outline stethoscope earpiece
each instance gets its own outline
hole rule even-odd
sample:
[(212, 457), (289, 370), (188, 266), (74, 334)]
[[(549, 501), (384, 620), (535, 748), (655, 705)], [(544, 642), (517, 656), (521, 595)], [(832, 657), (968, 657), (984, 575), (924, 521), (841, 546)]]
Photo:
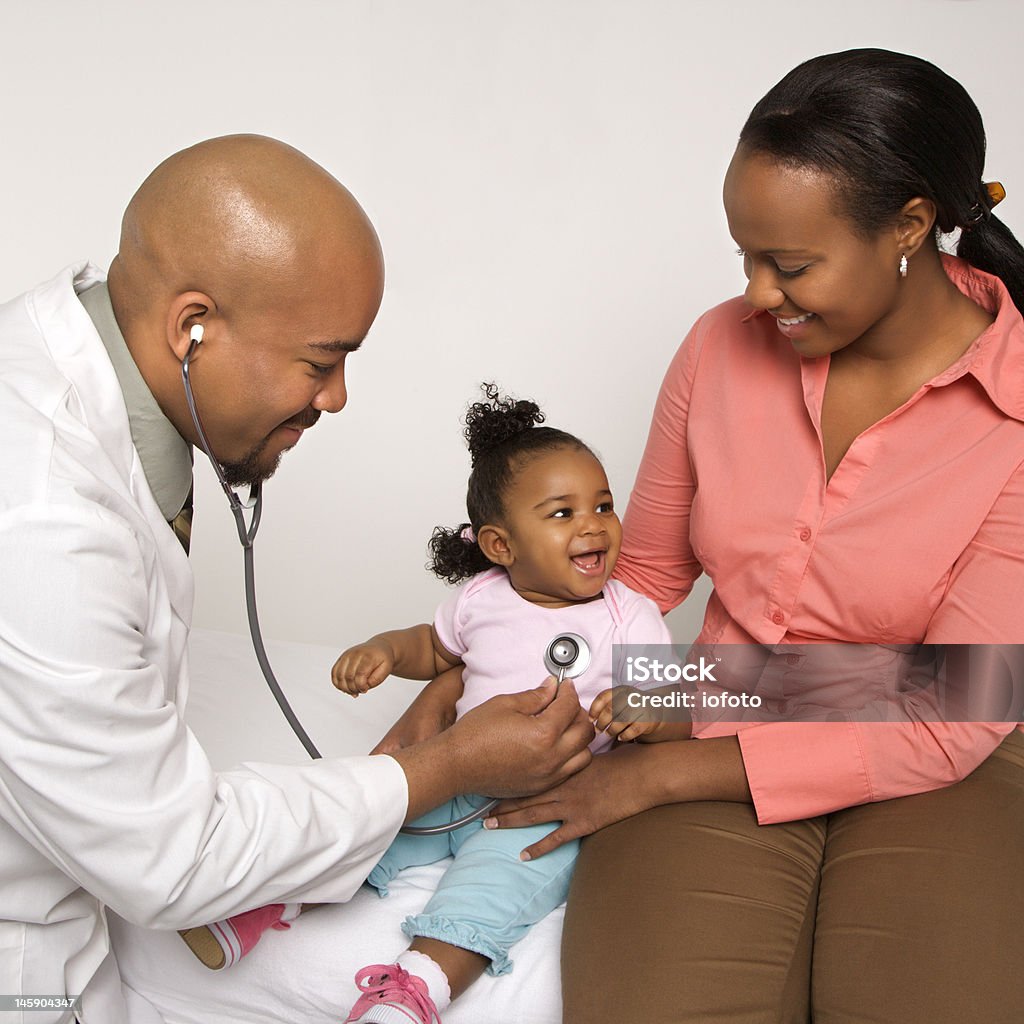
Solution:
[(559, 683), (565, 678), (577, 678), (589, 667), (591, 657), (589, 645), (580, 635), (573, 633), (564, 633), (555, 637), (547, 647), (544, 657), (544, 663), (551, 675), (556, 676)]

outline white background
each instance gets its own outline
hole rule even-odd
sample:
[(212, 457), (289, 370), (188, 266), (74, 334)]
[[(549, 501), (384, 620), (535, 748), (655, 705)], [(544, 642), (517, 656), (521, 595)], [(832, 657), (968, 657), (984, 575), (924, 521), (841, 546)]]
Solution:
[[(855, 2), (624, 0), (391, 0), (214, 0), (57, 2), (4, 0), (0, 14), (0, 103), (3, 114), (1, 300), (10, 298), (82, 257), (109, 265), (124, 204), (147, 173), (165, 156), (202, 138), (241, 131), (271, 134), (306, 151), (354, 191), (378, 227), (389, 267), (384, 307), (362, 351), (350, 360), (350, 406), (309, 433), (269, 484), (257, 555), (261, 617), (267, 637), (342, 648), (380, 630), (427, 620), (445, 589), (423, 569), (431, 527), (462, 520), (468, 464), (458, 420), (484, 378), (541, 402), (552, 423), (579, 434), (603, 455), (621, 509), (626, 505), (662, 372), (689, 325), (705, 308), (741, 290), (743, 276), (720, 209), (720, 182), (742, 123), (754, 102), (793, 65), (815, 54), (870, 44), (929, 58), (964, 84), (983, 112), (989, 137), (988, 177), (1003, 180), (1010, 195), (998, 213), (1023, 234), (1024, 148), (1018, 103), (1024, 6), (1013, 0), (859, 0)], [(244, 633), (241, 558), (231, 518), (207, 465), (198, 465), (193, 560), (197, 579), (196, 626)], [(670, 619), (678, 642), (691, 639), (703, 609), (703, 590)]]

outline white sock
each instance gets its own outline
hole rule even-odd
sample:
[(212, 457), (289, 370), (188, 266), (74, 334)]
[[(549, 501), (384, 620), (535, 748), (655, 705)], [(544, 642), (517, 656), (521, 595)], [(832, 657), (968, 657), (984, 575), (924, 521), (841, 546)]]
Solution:
[(302, 911), (302, 903), (286, 903), (285, 908), (281, 915), (280, 921), (283, 923), (289, 923), (298, 917)]
[(423, 980), (427, 985), (430, 997), (434, 1002), (439, 1014), (444, 1012), (451, 1003), (451, 992), (447, 977), (440, 965), (429, 956), (418, 951), (407, 950), (398, 957), (397, 963), (407, 971)]

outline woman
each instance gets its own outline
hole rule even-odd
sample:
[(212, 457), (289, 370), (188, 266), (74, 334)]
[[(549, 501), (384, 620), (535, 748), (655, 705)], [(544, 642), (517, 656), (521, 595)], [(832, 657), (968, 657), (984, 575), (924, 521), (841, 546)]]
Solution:
[[(1024, 250), (990, 211), (1002, 189), (983, 185), (984, 134), (979, 113), (962, 87), (925, 60), (883, 51), (859, 50), (816, 58), (791, 71), (753, 110), (725, 179), (724, 203), (749, 283), (744, 298), (725, 303), (698, 320), (667, 373), (629, 510), (618, 576), (668, 610), (684, 599), (702, 570), (715, 582), (699, 640), (711, 644), (1009, 644), (1024, 641), (1019, 605), (1024, 583)], [(1023, 1012), (1024, 741), (1014, 722), (906, 721), (720, 723), (692, 741), (618, 748), (548, 794), (505, 804), (500, 827), (562, 819), (562, 827), (527, 851), (534, 856), (586, 834), (567, 913), (562, 949), (566, 1021), (1017, 1021)], [(935, 235), (957, 230), (959, 258), (941, 257)]]

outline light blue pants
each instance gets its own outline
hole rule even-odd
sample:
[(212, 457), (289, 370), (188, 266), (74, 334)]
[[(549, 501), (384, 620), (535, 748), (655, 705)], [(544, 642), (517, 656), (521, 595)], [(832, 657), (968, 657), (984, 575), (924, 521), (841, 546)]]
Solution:
[[(482, 954), (491, 960), (488, 972), (497, 976), (511, 970), (510, 947), (524, 936), (530, 927), (565, 901), (579, 844), (574, 840), (535, 860), (524, 862), (519, 859), (520, 852), (553, 830), (554, 822), (513, 829), (486, 830), (479, 820), (452, 832), (436, 836), (398, 835), (366, 880), (386, 897), (388, 883), (405, 867), (430, 864), (451, 856), (455, 857), (422, 913), (406, 918), (401, 928), (407, 936), (432, 938)], [(428, 813), (413, 824), (432, 825), (453, 820), (484, 804), (487, 798), (463, 795)]]

